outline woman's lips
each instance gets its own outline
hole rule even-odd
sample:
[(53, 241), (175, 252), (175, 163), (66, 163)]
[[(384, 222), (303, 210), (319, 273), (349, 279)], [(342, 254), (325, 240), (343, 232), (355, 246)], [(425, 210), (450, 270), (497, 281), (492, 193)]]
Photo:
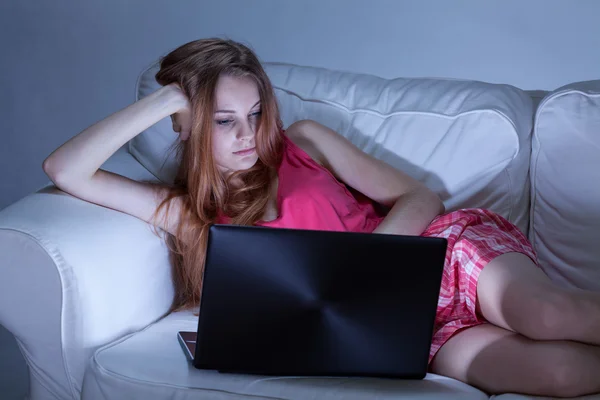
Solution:
[(255, 151), (255, 147), (252, 147), (252, 148), (241, 150), (233, 153), (240, 156), (245, 156), (253, 154)]

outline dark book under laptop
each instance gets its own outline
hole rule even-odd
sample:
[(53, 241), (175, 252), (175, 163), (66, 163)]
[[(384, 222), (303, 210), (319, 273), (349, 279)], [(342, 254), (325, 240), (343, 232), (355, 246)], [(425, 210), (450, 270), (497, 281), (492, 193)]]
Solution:
[(230, 372), (268, 375), (341, 376), (370, 376), (421, 379), (426, 375), (428, 358), (447, 244), (445, 238), (270, 228), (227, 225), (214, 225), (210, 228), (197, 332), (179, 332), (178, 337), (183, 349), (196, 368)]

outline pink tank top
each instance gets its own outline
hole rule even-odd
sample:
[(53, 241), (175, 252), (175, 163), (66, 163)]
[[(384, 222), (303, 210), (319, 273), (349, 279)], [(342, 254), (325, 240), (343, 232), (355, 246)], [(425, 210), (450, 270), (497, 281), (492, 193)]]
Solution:
[(279, 183), (277, 197), (279, 216), (271, 221), (260, 221), (255, 225), (268, 227), (338, 231), (372, 232), (385, 216), (379, 213), (370, 199), (358, 192), (351, 189), (336, 179), (330, 171), (313, 160), (310, 156), (294, 143), (283, 133), (284, 143), (284, 153), (278, 172)]

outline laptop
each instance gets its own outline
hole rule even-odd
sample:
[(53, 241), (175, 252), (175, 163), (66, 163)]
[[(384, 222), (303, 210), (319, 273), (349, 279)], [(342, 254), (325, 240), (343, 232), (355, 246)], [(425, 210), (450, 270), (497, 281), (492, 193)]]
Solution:
[(252, 226), (211, 225), (209, 235), (197, 332), (178, 332), (178, 340), (195, 368), (237, 373), (285, 376), (353, 376), (419, 379), (425, 378), (447, 245), (445, 238), (273, 228)]

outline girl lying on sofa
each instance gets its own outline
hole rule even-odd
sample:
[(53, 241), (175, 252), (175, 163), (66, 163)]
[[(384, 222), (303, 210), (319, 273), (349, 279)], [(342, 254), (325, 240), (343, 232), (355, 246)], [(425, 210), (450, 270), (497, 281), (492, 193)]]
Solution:
[[(44, 169), (59, 189), (87, 201), (128, 213), (170, 233), (167, 240), (171, 251), (176, 290), (172, 311), (198, 307), (199, 302), (208, 229), (213, 222), (287, 228), (332, 230), (443, 237), (449, 240), (429, 359), (431, 372), (452, 377), (491, 393), (515, 392), (534, 395), (570, 397), (600, 392), (600, 293), (556, 287), (537, 265), (535, 251), (517, 227), (499, 215), (484, 209), (463, 209), (447, 213), (439, 197), (415, 179), (358, 149), (340, 134), (312, 120), (297, 121), (283, 130), (273, 89), (256, 55), (248, 47), (230, 40), (204, 39), (185, 44), (163, 57), (156, 78), (162, 88), (81, 132), (53, 152), (44, 162)], [(165, 117), (171, 116), (174, 131), (179, 134), (178, 150), (182, 161), (173, 184), (139, 182), (99, 169), (102, 164), (129, 140)], [(319, 209), (320, 218), (311, 217), (316, 213), (295, 211), (300, 201), (304, 209)], [(362, 195), (354, 196), (347, 187)], [(387, 210), (382, 215), (379, 204)]]

